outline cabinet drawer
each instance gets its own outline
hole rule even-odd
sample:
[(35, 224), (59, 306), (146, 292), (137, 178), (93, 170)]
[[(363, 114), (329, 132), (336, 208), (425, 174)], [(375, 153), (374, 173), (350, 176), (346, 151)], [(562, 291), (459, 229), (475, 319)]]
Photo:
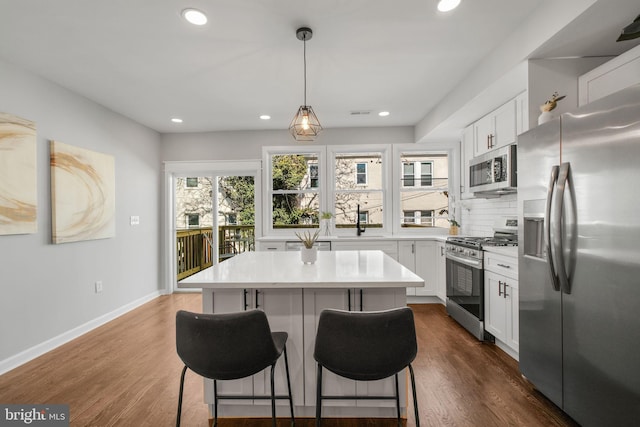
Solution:
[(285, 249), (285, 242), (283, 241), (261, 241), (263, 242), (258, 242), (258, 250), (263, 251), (284, 251)]
[(484, 269), (514, 279), (518, 279), (518, 258), (488, 252), (484, 252)]

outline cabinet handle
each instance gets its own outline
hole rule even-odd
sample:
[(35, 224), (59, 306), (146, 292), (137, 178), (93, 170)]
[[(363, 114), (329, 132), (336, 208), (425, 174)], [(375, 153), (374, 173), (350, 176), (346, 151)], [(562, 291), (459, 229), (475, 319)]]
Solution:
[(506, 289), (509, 285), (508, 286), (507, 282), (504, 282), (503, 286), (504, 286), (503, 296), (505, 299), (509, 296), (506, 291)]
[(446, 255), (444, 253), (444, 247), (441, 246), (440, 248), (441, 252), (441, 256), (442, 256)]
[(503, 294), (502, 287), (503, 283), (502, 281), (498, 281), (498, 292), (499, 290), (498, 294), (499, 296), (503, 296)]
[(411, 248), (412, 248), (412, 252), (410, 253), (415, 254), (415, 245), (413, 242)]
[(363, 311), (363, 289), (361, 289), (359, 290), (360, 296), (360, 311)]
[(491, 148), (490, 147), (490, 135), (487, 135), (487, 149)]
[(348, 311), (351, 311), (351, 289), (349, 289), (347, 290), (348, 294)]
[(260, 307), (259, 302), (259, 298), (260, 291), (256, 289), (255, 292), (255, 307), (258, 308)]
[(493, 148), (494, 146), (494, 141), (493, 143), (494, 135), (492, 134), (490, 134), (490, 148)]
[(247, 310), (249, 306), (247, 300), (248, 290), (246, 289), (243, 290), (243, 296), (244, 308), (245, 312)]
[(497, 266), (504, 268), (510, 269), (511, 267), (511, 266), (499, 263), (498, 262)]

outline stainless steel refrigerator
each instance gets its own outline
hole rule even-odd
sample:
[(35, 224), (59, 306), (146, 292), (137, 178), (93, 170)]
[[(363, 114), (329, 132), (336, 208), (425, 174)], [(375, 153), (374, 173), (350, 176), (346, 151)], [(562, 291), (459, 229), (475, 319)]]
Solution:
[(530, 130), (518, 138), (519, 279), (520, 339), (520, 371), (536, 388), (583, 426), (627, 426), (640, 424), (640, 84), (607, 97)]

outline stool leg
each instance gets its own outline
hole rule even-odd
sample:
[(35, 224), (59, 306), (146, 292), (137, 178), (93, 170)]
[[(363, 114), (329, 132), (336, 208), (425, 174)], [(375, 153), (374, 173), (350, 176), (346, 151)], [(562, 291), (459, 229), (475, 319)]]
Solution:
[(185, 374), (186, 374), (187, 366), (185, 365), (182, 371), (181, 375), (179, 393), (178, 410), (177, 412), (176, 427), (180, 427), (181, 419), (181, 412), (183, 393)]
[(218, 406), (217, 387), (217, 382), (218, 381), (214, 380), (214, 422), (213, 427), (217, 427), (217, 412)]
[(411, 364), (409, 364), (409, 368), (412, 386), (413, 399), (414, 403), (414, 409), (415, 415), (416, 427), (420, 427), (419, 413), (418, 408), (417, 396), (415, 382), (415, 378), (413, 369)]
[(285, 345), (284, 352), (284, 356), (286, 373), (287, 383), (289, 395), (290, 410), (291, 418), (291, 426), (294, 427), (295, 425), (294, 409), (293, 406), (292, 396), (290, 380), (289, 367), (286, 347)]
[(270, 385), (271, 391), (271, 398), (272, 420), (272, 427), (276, 427), (276, 415), (275, 410), (276, 412), (275, 403), (275, 389), (274, 376), (275, 362), (271, 367)]
[(317, 369), (317, 386), (316, 395), (317, 393), (316, 402), (316, 420), (315, 427), (321, 427), (321, 416), (322, 394), (322, 366), (318, 362)]
[(398, 427), (402, 427), (400, 415), (400, 411), (399, 390), (399, 383), (398, 374), (396, 373), (394, 377), (395, 377), (395, 391), (396, 407), (397, 417)]

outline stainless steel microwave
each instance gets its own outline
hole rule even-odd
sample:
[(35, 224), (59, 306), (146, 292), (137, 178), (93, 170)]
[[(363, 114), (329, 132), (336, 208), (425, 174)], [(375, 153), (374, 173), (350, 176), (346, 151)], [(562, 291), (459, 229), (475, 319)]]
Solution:
[(517, 146), (513, 144), (486, 153), (471, 160), (469, 164), (469, 183), (471, 192), (476, 193), (498, 195), (516, 192), (517, 186)]

